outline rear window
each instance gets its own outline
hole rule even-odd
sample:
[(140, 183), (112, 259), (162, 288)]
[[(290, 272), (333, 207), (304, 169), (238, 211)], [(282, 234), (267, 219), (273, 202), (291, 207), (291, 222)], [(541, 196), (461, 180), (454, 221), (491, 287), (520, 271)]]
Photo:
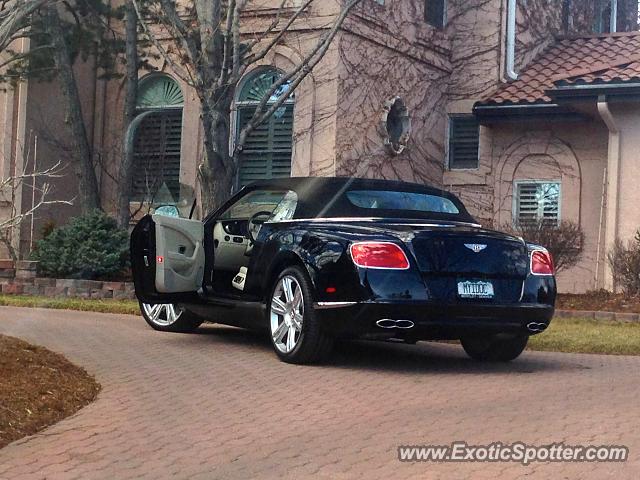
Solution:
[(416, 212), (451, 214), (459, 214), (460, 212), (456, 205), (448, 198), (432, 194), (400, 191), (370, 190), (351, 190), (345, 194), (351, 204), (357, 207), (374, 210), (400, 210)]

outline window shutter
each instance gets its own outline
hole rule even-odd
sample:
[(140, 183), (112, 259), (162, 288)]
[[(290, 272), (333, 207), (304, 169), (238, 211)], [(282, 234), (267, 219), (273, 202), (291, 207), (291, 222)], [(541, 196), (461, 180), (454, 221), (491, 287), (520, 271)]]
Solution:
[(133, 199), (140, 201), (154, 199), (165, 183), (174, 201), (178, 201), (180, 193), (180, 167), (182, 124), (182, 109), (175, 109), (152, 113), (141, 122), (136, 133), (134, 148), (134, 172), (132, 192)]
[(516, 219), (519, 224), (542, 222), (554, 224), (558, 224), (559, 220), (560, 183), (519, 183), (517, 189), (516, 210)]
[(435, 27), (440, 29), (445, 26), (445, 22), (446, 0), (425, 0), (425, 21), (431, 25)]
[[(294, 109), (292, 105), (287, 105), (277, 110), (272, 117), (259, 126), (248, 136), (240, 157), (239, 176), (240, 185), (243, 186), (256, 180), (289, 177), (291, 173), (293, 118)], [(238, 124), (240, 129), (244, 128), (254, 113), (256, 107), (240, 107), (239, 112)]]
[(449, 169), (469, 169), (478, 168), (479, 154), (479, 125), (477, 119), (470, 114), (465, 116), (450, 117), (449, 147)]
[(538, 186), (535, 184), (520, 184), (518, 187), (518, 223), (527, 223), (536, 222), (538, 219), (538, 212), (539, 208), (538, 199)]

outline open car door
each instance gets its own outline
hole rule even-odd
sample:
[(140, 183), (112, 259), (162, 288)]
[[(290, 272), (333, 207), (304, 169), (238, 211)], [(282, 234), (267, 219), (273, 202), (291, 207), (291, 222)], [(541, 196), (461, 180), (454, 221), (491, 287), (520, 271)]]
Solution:
[(136, 295), (141, 301), (152, 304), (165, 303), (200, 302), (198, 292), (202, 287), (205, 263), (205, 257), (203, 241), (204, 235), (203, 223), (199, 221), (161, 215), (146, 215), (135, 227), (131, 236), (131, 259)]

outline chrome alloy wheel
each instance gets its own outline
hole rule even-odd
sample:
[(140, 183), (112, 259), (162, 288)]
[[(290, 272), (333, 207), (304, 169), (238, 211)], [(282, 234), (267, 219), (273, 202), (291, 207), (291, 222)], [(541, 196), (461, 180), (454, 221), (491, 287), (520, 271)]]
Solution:
[(151, 304), (143, 303), (142, 305), (145, 314), (152, 323), (159, 325), (157, 326), (165, 327), (173, 325), (180, 317), (184, 311), (183, 309), (173, 304)]
[(289, 353), (294, 350), (301, 336), (304, 316), (304, 310), (303, 293), (300, 285), (296, 279), (290, 275), (286, 275), (279, 280), (274, 290), (271, 303), (270, 320), (271, 333), (274, 344), (279, 351), (283, 353)]

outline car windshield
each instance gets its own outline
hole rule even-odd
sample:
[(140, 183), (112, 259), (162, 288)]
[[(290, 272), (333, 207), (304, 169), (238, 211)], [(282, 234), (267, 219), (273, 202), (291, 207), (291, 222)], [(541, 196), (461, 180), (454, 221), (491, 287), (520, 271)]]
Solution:
[(248, 193), (237, 202), (227, 209), (219, 218), (224, 220), (239, 219), (248, 219), (258, 212), (273, 212), (287, 194), (287, 191), (277, 190), (256, 190)]
[(376, 210), (400, 210), (418, 212), (452, 214), (460, 214), (459, 210), (451, 200), (445, 197), (432, 194), (400, 191), (376, 190), (352, 190), (345, 193), (352, 205), (361, 208)]

